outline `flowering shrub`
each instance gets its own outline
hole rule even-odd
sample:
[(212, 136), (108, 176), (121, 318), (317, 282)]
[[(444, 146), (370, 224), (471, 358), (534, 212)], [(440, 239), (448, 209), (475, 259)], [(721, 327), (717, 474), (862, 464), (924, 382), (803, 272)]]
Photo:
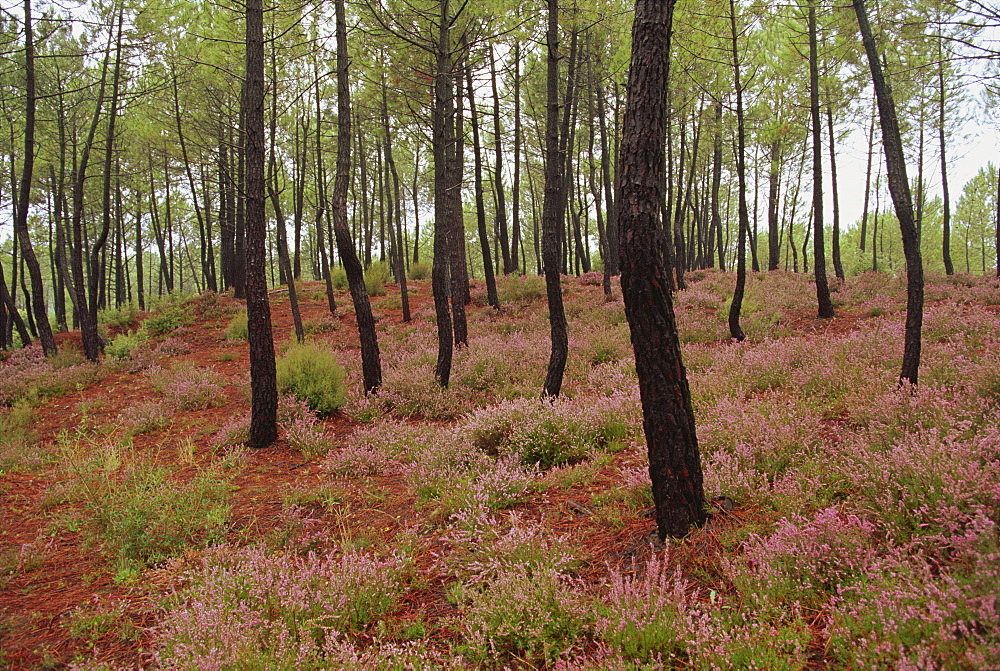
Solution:
[(616, 410), (624, 400), (620, 397), (583, 402), (568, 401), (561, 398), (551, 399), (518, 399), (473, 412), (461, 420), (460, 427), (478, 448), (491, 455), (513, 455), (526, 465), (536, 464), (542, 469), (582, 459), (593, 449), (614, 449), (626, 435), (636, 432), (636, 427), (629, 422), (636, 417)]
[(20, 401), (32, 404), (44, 399), (63, 395), (91, 383), (96, 377), (97, 367), (85, 361), (77, 354), (67, 348), (51, 359), (47, 360), (39, 344), (35, 343), (30, 346), (12, 351), (0, 368), (0, 405), (13, 405)]
[(216, 451), (225, 451), (245, 445), (249, 441), (250, 424), (251, 418), (249, 413), (234, 416), (216, 433), (211, 442), (212, 447)]
[(797, 602), (810, 609), (820, 609), (831, 595), (863, 579), (875, 557), (876, 526), (856, 515), (845, 514), (832, 507), (819, 512), (811, 520), (798, 516), (779, 521), (778, 529), (767, 537), (752, 536), (741, 565), (728, 561), (727, 568), (745, 598), (761, 603), (768, 602), (776, 605)]
[(191, 345), (185, 341), (175, 336), (168, 336), (161, 341), (156, 350), (159, 355), (166, 356), (176, 356), (190, 353), (192, 350)]
[(589, 630), (593, 615), (577, 581), (556, 569), (546, 567), (530, 570), (522, 565), (500, 570), (489, 582), (463, 587), (456, 590), (462, 614), (460, 625), (466, 641), (461, 649), (475, 662), (515, 659), (535, 665), (553, 660), (580, 645), (583, 636)]
[(662, 557), (654, 554), (642, 571), (634, 561), (629, 572), (610, 571), (610, 585), (605, 598), (597, 604), (596, 635), (612, 649), (627, 658), (639, 661), (652, 661), (683, 653), (686, 630), (685, 614), (691, 604), (690, 584), (682, 578), (679, 569), (669, 570), (669, 556), (665, 550)]
[(323, 464), (323, 469), (337, 475), (378, 475), (391, 471), (396, 463), (395, 459), (414, 449), (420, 434), (401, 422), (394, 420), (386, 420), (355, 430), (344, 447), (330, 452)]
[(151, 368), (148, 374), (155, 389), (165, 395), (167, 403), (176, 410), (195, 410), (213, 407), (224, 402), (223, 386), (224, 382), (221, 376), (211, 369), (198, 368), (190, 365), (182, 365), (173, 369)]
[(162, 402), (141, 402), (130, 407), (127, 412), (121, 413), (118, 417), (120, 422), (127, 433), (132, 436), (155, 431), (168, 425), (171, 420), (172, 411)]
[(257, 546), (237, 551), (223, 546), (209, 555), (201, 569), (191, 575), (192, 585), (177, 597), (158, 629), (159, 644), (153, 659), (164, 668), (240, 668), (250, 660), (260, 668), (323, 668), (325, 657), (343, 655), (342, 636), (359, 634), (391, 608), (402, 591), (410, 563), (406, 556), (397, 554), (384, 558), (353, 551), (324, 555), (272, 555)]

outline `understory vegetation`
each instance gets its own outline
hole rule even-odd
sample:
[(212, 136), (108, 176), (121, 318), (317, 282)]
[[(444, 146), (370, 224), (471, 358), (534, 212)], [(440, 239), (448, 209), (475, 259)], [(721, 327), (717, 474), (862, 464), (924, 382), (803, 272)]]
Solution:
[[(717, 271), (698, 271), (674, 298), (694, 403), (711, 520), (684, 539), (656, 544), (634, 363), (621, 302), (607, 302), (591, 278), (563, 278), (571, 349), (561, 398), (539, 400), (549, 347), (544, 287), (537, 278), (502, 278), (502, 314), (484, 306), (482, 285), (473, 288), (469, 346), (456, 352), (451, 388), (441, 389), (433, 378), (437, 342), (431, 301), (415, 302), (411, 323), (399, 322), (393, 285), (375, 302), (385, 382), (377, 396), (362, 393), (360, 358), (344, 325), (324, 329), (285, 353), (278, 447), (246, 452), (249, 400), (244, 361), (246, 345), (227, 331), (237, 302), (217, 297), (171, 301), (139, 324), (125, 322), (101, 366), (67, 358), (46, 361), (33, 347), (8, 354), (0, 381), (0, 492), (11, 499), (30, 482), (46, 482), (36, 505), (19, 499), (35, 533), (6, 539), (0, 559), (0, 587), (31, 591), (70, 551), (94, 555), (85, 566), (93, 597), (53, 619), (68, 643), (48, 654), (77, 668), (384, 669), (499, 668), (607, 669), (1000, 668), (1000, 287), (994, 278), (967, 276), (929, 278), (920, 387), (898, 386), (906, 286), (899, 278), (867, 273), (835, 287), (836, 319), (816, 320), (810, 277), (780, 272), (750, 276), (743, 308), (747, 342), (729, 342), (725, 315), (734, 277)], [(325, 304), (320, 293), (304, 302), (307, 317), (319, 319)], [(4, 641), (21, 626), (7, 611)], [(278, 320), (278, 334), (291, 339), (290, 326)]]

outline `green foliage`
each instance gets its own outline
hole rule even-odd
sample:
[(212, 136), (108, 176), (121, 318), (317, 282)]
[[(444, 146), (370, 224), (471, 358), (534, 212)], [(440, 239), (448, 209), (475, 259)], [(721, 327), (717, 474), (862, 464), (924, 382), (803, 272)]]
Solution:
[(346, 290), (349, 286), (346, 270), (341, 266), (336, 266), (330, 270), (331, 278), (331, 282), (336, 289), (341, 290)]
[(574, 646), (580, 639), (590, 623), (591, 615), (574, 589), (571, 579), (554, 569), (529, 570), (519, 566), (501, 571), (494, 579), (483, 585), (460, 587), (456, 593), (463, 610), (463, 625), (467, 642), (462, 651), (478, 663), (496, 662), (497, 658), (516, 659), (532, 664), (551, 662)]
[(333, 353), (311, 344), (292, 346), (276, 363), (278, 388), (281, 393), (290, 392), (308, 402), (310, 409), (319, 414), (329, 414), (340, 408), (346, 400), (345, 373)]
[(87, 543), (99, 545), (113, 561), (117, 580), (133, 579), (144, 569), (183, 552), (189, 546), (204, 547), (221, 539), (225, 532), (229, 513), (229, 479), (218, 471), (202, 471), (186, 482), (170, 469), (143, 458), (130, 459), (130, 442), (105, 441), (91, 446), (63, 443), (64, 466), (69, 470), (71, 487), (83, 499), (85, 518), (81, 530)]
[(109, 343), (105, 346), (105, 353), (107, 357), (113, 361), (123, 361), (132, 358), (140, 348), (148, 346), (147, 337), (143, 331), (139, 331), (134, 333), (120, 333)]
[(519, 276), (511, 274), (499, 278), (497, 284), (497, 291), (500, 302), (504, 305), (514, 305), (520, 307), (524, 307), (540, 300), (546, 296), (545, 280), (540, 276), (534, 275)]
[(408, 279), (415, 280), (423, 280), (430, 276), (432, 268), (430, 263), (426, 262), (415, 262), (410, 265), (408, 273)]
[(148, 336), (158, 336), (168, 334), (181, 326), (191, 324), (194, 317), (190, 305), (190, 298), (177, 293), (171, 293), (160, 304), (155, 311), (144, 319), (139, 331)]
[(140, 313), (136, 305), (128, 304), (115, 309), (110, 308), (98, 312), (98, 324), (122, 332), (135, 329), (138, 325)]
[(26, 405), (19, 405), (9, 408), (0, 408), (0, 473), (24, 471), (41, 466), (41, 461), (36, 442), (36, 438), (32, 428), (33, 414), (31, 408)]
[(381, 296), (385, 295), (385, 284), (389, 281), (391, 273), (390, 269), (387, 263), (380, 261), (374, 261), (364, 273), (364, 278), (367, 291), (370, 296)]
[(231, 318), (226, 328), (225, 335), (227, 340), (232, 341), (248, 341), (248, 319), (246, 310), (242, 310)]

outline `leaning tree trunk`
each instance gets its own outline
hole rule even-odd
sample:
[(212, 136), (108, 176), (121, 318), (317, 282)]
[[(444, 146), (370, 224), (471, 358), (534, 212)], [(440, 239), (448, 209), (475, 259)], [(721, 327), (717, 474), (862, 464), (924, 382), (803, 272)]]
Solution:
[(905, 159), (891, 87), (883, 72), (876, 44), (869, 23), (864, 0), (852, 0), (871, 72), (879, 110), (885, 155), (889, 190), (900, 227), (907, 270), (907, 308), (903, 362), (899, 381), (917, 385), (920, 359), (923, 300), (923, 269), (918, 237), (914, 220), (911, 194), (906, 173)]
[(44, 295), (41, 271), (28, 231), (27, 221), (30, 204), (30, 193), (34, 163), (34, 144), (36, 103), (34, 57), (34, 48), (30, 0), (24, 0), (25, 39), (26, 112), (25, 121), (25, 144), (21, 180), (18, 195), (18, 206), (15, 213), (14, 227), (31, 280), (32, 305), (40, 341), (46, 357), (56, 354), (56, 345), (48, 318)]
[(664, 188), (665, 106), (670, 50), (670, 29), (675, 0), (637, 0), (632, 39), (632, 57), (622, 132), (619, 168), (620, 182), (618, 199), (622, 290), (636, 362), (659, 537), (680, 537), (705, 519), (702, 476), (691, 397), (682, 360), (666, 268), (656, 240)]
[(338, 250), (346, 272), (355, 312), (361, 346), (363, 385), (366, 393), (375, 393), (382, 384), (382, 375), (379, 349), (373, 316), (360, 262), (347, 223), (347, 195), (350, 178), (351, 114), (348, 74), (348, 50), (344, 0), (335, 0), (337, 53), (338, 128), (336, 171), (331, 207)]

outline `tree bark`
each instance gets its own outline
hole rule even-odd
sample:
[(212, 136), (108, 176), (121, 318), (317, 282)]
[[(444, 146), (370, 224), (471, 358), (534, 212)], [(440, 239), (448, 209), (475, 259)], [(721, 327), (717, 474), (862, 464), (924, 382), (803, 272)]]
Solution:
[(558, 0), (547, 0), (548, 12), (547, 43), (547, 101), (545, 157), (545, 180), (542, 223), (542, 256), (549, 312), (551, 351), (543, 392), (545, 397), (556, 397), (560, 393), (568, 352), (568, 334), (562, 295), (560, 272), (560, 233), (564, 200), (563, 170), (565, 162), (560, 151), (559, 122), (559, 39)]
[(338, 128), (336, 172), (331, 207), (338, 250), (347, 275), (358, 328), (361, 347), (363, 382), (366, 393), (375, 393), (382, 384), (382, 375), (379, 349), (373, 316), (360, 262), (347, 223), (347, 195), (350, 177), (351, 119), (350, 88), (348, 78), (348, 65), (349, 61), (344, 0), (335, 0), (337, 60)]
[(824, 233), (824, 218), (823, 209), (821, 120), (819, 94), (818, 46), (815, 6), (810, 4), (807, 11), (809, 42), (810, 109), (813, 152), (813, 234), (814, 274), (817, 294), (818, 314), (819, 318), (833, 318), (834, 310), (831, 300), (826, 269)]
[(738, 180), (738, 217), (737, 278), (728, 318), (730, 334), (733, 339), (741, 341), (746, 338), (740, 324), (740, 316), (746, 281), (746, 242), (749, 217), (746, 198), (745, 157), (745, 124), (743, 106), (743, 93), (738, 52), (738, 34), (736, 24), (736, 8), (734, 0), (729, 0), (730, 12), (730, 28), (732, 65), (734, 74), (734, 86), (736, 95), (737, 131), (736, 163)]
[(905, 157), (891, 87), (883, 72), (878, 50), (869, 24), (864, 0), (852, 0), (870, 68), (879, 109), (889, 188), (900, 227), (907, 270), (907, 308), (904, 350), (900, 379), (913, 385), (917, 385), (921, 346), (921, 333), (923, 310), (923, 269), (918, 237), (914, 221), (911, 195), (906, 173)]
[(665, 104), (670, 52), (670, 37), (674, 0), (637, 0), (632, 41), (632, 56), (621, 142), (619, 208), (622, 289), (636, 362), (659, 538), (686, 536), (692, 525), (702, 523), (705, 517), (701, 467), (689, 388), (682, 360), (666, 269), (657, 244), (657, 231), (664, 187)]
[[(471, 64), (467, 63), (466, 68), (467, 87), (473, 137), (474, 157), (474, 181), (478, 229), (489, 304), (499, 311), (500, 307), (487, 231), (484, 197), (482, 181), (482, 157), (477, 108), (475, 98)], [(501, 246), (503, 254), (504, 273), (510, 273), (510, 256), (506, 238), (506, 211), (498, 213), (498, 222), (501, 235)], [(503, 184), (500, 174), (500, 162), (502, 158), (499, 138), (496, 142), (497, 153), (496, 157), (497, 163), (495, 167), (498, 210), (503, 202), (502, 190)], [(495, 102), (495, 114), (499, 114), (499, 103), (496, 93), (495, 70), (493, 64), (491, 51), (491, 72), (493, 79)], [(495, 132), (499, 133), (499, 122), (496, 121)]]
[(261, 0), (247, 0), (245, 7), (246, 27), (246, 64), (244, 86), (246, 179), (245, 183), (246, 219), (245, 225), (246, 245), (246, 273), (245, 286), (247, 307), (252, 399), (251, 404), (251, 419), (248, 447), (256, 449), (269, 447), (277, 437), (276, 413), (277, 409), (277, 394), (274, 347), (265, 270), (266, 235), (265, 214), (265, 200), (266, 186), (264, 176), (265, 148), (264, 123), (264, 60), (263, 9)]
[(32, 291), (32, 306), (40, 340), (45, 356), (51, 356), (57, 353), (57, 348), (48, 318), (40, 267), (31, 242), (27, 224), (34, 160), (35, 125), (36, 105), (34, 44), (30, 0), (24, 0), (25, 41), (26, 110), (25, 123), (25, 143), (17, 209), (15, 213), (14, 227), (22, 250), (22, 255), (30, 275)]

